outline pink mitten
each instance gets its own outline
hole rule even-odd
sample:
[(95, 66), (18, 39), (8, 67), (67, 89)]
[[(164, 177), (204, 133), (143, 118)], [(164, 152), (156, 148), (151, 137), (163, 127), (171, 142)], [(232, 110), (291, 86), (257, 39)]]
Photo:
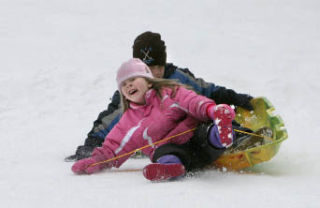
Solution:
[(208, 116), (212, 119), (217, 127), (217, 128), (219, 135), (220, 143), (225, 147), (232, 145), (233, 139), (232, 121), (235, 117), (235, 113), (233, 109), (228, 105), (224, 104), (220, 104), (218, 105), (211, 105), (207, 108), (207, 112)]
[(229, 122), (231, 122), (235, 117), (235, 113), (233, 109), (228, 105), (226, 104), (213, 105), (215, 104), (208, 106), (207, 111), (208, 116), (213, 120), (220, 119), (223, 117)]
[(82, 174), (87, 173), (85, 174), (90, 174), (101, 171), (101, 170), (105, 168), (110, 167), (108, 164), (104, 163), (98, 164), (98, 161), (94, 158), (96, 157), (92, 157), (84, 159), (83, 159), (76, 162), (72, 167), (72, 171), (77, 174)]

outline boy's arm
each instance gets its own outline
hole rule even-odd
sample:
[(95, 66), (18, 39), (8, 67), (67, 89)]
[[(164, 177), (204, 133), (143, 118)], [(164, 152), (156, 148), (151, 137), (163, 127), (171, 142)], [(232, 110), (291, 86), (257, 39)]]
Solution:
[(218, 104), (224, 103), (225, 104), (239, 106), (244, 108), (248, 110), (253, 110), (253, 107), (250, 102), (253, 97), (247, 94), (240, 94), (235, 92), (234, 90), (228, 89), (224, 87), (220, 87), (219, 89), (211, 93), (211, 99), (216, 100), (214, 101)]
[(100, 113), (98, 117), (94, 122), (93, 126), (91, 130), (88, 134), (88, 138), (86, 139), (85, 144), (87, 146), (91, 146), (97, 144), (96, 143), (100, 144), (97, 146), (101, 146), (106, 136), (110, 131), (115, 124), (119, 121), (120, 117), (120, 110), (121, 112), (120, 105), (120, 95), (119, 91), (116, 91), (113, 96), (111, 102), (108, 106), (107, 110), (104, 111)]
[(107, 110), (105, 110), (99, 114), (98, 118), (94, 121), (94, 124), (91, 130), (88, 134), (86, 139), (85, 140), (84, 145), (81, 145), (77, 147), (75, 154), (65, 158), (66, 161), (70, 161), (79, 160), (85, 158), (90, 157), (92, 152), (95, 147), (100, 147), (104, 141), (104, 140), (106, 136), (111, 130), (115, 124), (117, 124), (121, 116), (120, 101), (120, 94), (117, 90), (113, 95), (111, 103), (108, 106)]
[(235, 92), (234, 90), (230, 89), (207, 82), (201, 78), (197, 78), (187, 69), (183, 69), (177, 68), (175, 73), (171, 75), (170, 79), (178, 79), (181, 83), (192, 86), (194, 90), (200, 94), (212, 99), (218, 104), (225, 103), (225, 104), (238, 106), (251, 110), (253, 109), (251, 104), (250, 103), (250, 102), (253, 97), (247, 94), (243, 94)]
[(189, 114), (201, 121), (206, 121), (210, 119), (210, 118), (207, 113), (207, 108), (212, 105), (215, 106), (216, 104), (213, 100), (206, 97), (198, 94), (195, 92), (191, 90), (189, 90), (183, 87), (178, 87), (172, 99), (176, 102), (176, 105), (171, 105), (170, 107), (173, 111), (175, 107), (176, 108), (181, 110), (188, 114)]

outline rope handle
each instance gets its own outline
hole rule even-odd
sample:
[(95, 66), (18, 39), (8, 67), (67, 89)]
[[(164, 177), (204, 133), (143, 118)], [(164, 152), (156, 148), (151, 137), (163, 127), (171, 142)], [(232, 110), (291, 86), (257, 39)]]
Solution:
[(162, 142), (168, 141), (169, 140), (175, 137), (180, 136), (184, 134), (188, 133), (195, 130), (197, 128), (193, 128), (180, 133), (163, 139), (158, 141), (151, 144), (146, 145), (142, 147), (136, 149), (127, 153), (122, 154), (112, 158), (102, 161), (91, 164), (89, 167), (95, 166), (101, 164), (107, 163), (118, 159), (132, 154), (136, 152), (147, 148), (153, 146)]
[[(135, 153), (139, 151), (155, 145), (169, 140), (175, 137), (180, 136), (184, 134), (188, 133), (195, 130), (197, 128), (194, 128), (187, 130), (178, 134), (171, 136), (155, 142), (151, 144), (146, 145), (136, 149), (127, 153), (122, 154), (109, 159), (94, 163), (88, 166), (91, 167), (98, 165), (107, 163), (118, 159)], [(235, 129), (233, 130), (240, 133), (246, 134), (263, 138), (267, 138), (271, 139), (269, 137), (256, 134), (243, 131)]]

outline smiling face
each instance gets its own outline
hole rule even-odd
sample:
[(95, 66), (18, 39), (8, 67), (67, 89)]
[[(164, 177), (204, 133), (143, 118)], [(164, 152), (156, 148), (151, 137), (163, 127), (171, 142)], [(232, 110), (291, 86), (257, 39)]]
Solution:
[(121, 91), (124, 97), (131, 102), (133, 102), (139, 104), (145, 104), (145, 93), (149, 90), (152, 85), (153, 84), (148, 83), (146, 79), (142, 77), (134, 77), (126, 80), (121, 83)]

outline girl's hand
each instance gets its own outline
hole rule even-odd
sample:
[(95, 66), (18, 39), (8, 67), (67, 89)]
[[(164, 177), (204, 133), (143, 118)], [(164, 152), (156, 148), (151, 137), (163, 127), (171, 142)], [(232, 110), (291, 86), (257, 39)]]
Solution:
[(215, 106), (213, 105), (209, 106), (207, 110), (207, 113), (210, 118), (214, 121), (215, 125), (212, 130), (209, 136), (213, 135), (213, 136), (217, 135), (217, 139), (216, 143), (213, 142), (215, 146), (220, 148), (227, 147), (231, 146), (233, 142), (234, 137), (234, 133), (232, 127), (232, 121), (235, 117), (235, 113), (233, 109), (228, 105), (224, 104), (220, 104)]
[(213, 105), (208, 106), (207, 110), (207, 114), (210, 119), (214, 121), (217, 125), (222, 118), (223, 117), (225, 121), (230, 122), (235, 118), (235, 112), (230, 106), (226, 104), (222, 104), (216, 105), (213, 104)]
[(77, 174), (90, 174), (98, 172), (106, 168), (110, 168), (111, 166), (110, 164), (106, 163), (98, 164), (99, 160), (98, 161), (96, 157), (92, 157), (84, 159), (83, 159), (76, 162), (72, 167), (72, 171)]

